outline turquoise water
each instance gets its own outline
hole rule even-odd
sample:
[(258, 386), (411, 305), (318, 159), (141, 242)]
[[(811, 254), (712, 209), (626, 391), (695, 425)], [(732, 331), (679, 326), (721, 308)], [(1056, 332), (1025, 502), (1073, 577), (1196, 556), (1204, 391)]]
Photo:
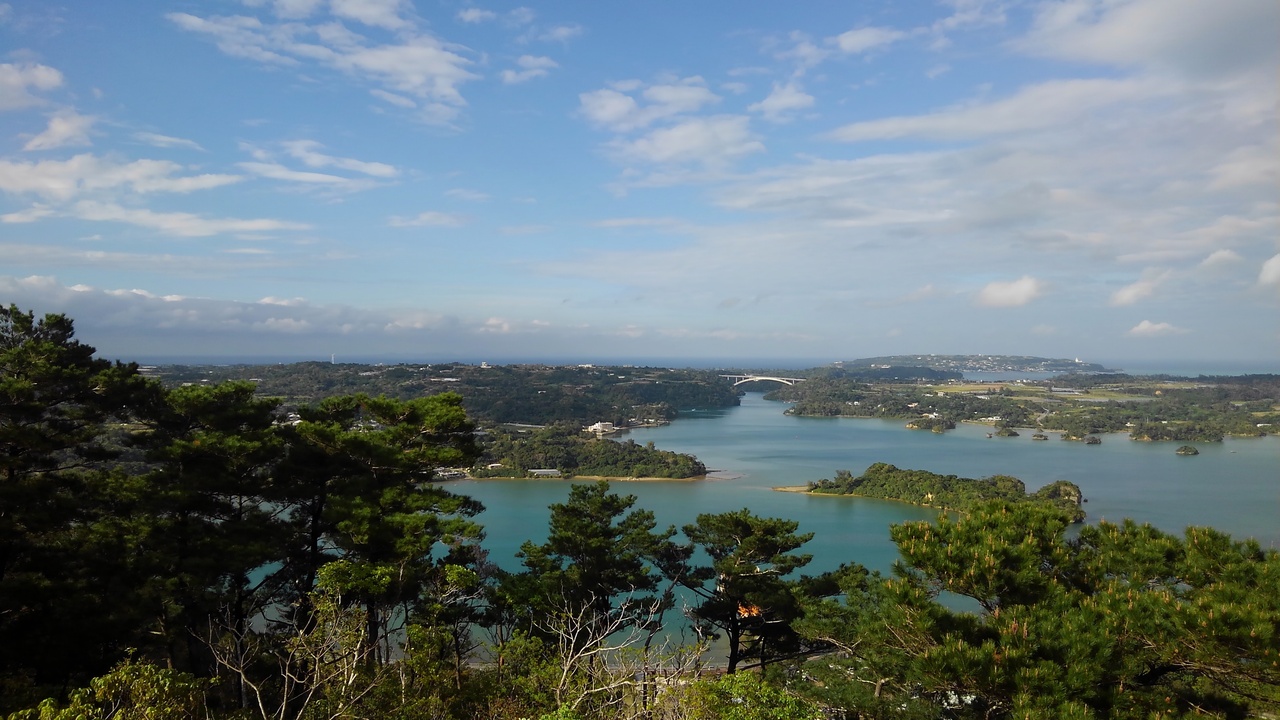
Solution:
[[(638, 496), (637, 506), (654, 511), (660, 525), (684, 525), (703, 513), (749, 508), (756, 514), (799, 520), (801, 532), (815, 532), (815, 538), (804, 549), (815, 556), (807, 571), (825, 571), (851, 560), (883, 571), (898, 556), (887, 534), (892, 523), (936, 517), (934, 511), (893, 502), (854, 498), (817, 497), (771, 491), (774, 486), (803, 484), (847, 469), (857, 474), (875, 461), (971, 478), (1003, 473), (1021, 478), (1031, 490), (1061, 478), (1079, 484), (1087, 500), (1088, 521), (1132, 518), (1178, 534), (1189, 525), (1210, 525), (1240, 538), (1253, 537), (1267, 547), (1280, 548), (1280, 438), (1228, 439), (1222, 443), (1196, 443), (1200, 456), (1182, 458), (1173, 452), (1182, 442), (1138, 443), (1121, 434), (1105, 436), (1097, 447), (1059, 440), (1031, 441), (1029, 431), (1016, 438), (986, 438), (986, 426), (965, 425), (944, 434), (905, 430), (902, 422), (843, 418), (800, 418), (783, 415), (786, 405), (763, 400), (760, 394), (747, 394), (738, 408), (687, 413), (668, 426), (632, 431), (627, 437), (641, 443), (652, 441), (661, 449), (692, 453), (717, 472), (711, 480), (696, 482), (614, 483), (613, 491)], [(488, 509), (477, 519), (485, 525), (492, 559), (504, 567), (517, 567), (514, 553), (522, 541), (545, 539), (548, 504), (565, 501), (569, 484), (563, 481), (484, 481), (450, 482), (449, 489), (480, 499)]]

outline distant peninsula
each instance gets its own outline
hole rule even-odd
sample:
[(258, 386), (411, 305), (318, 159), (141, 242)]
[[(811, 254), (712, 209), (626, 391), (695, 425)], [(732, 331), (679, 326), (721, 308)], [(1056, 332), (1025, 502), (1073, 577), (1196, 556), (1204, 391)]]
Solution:
[(1080, 488), (1071, 482), (1059, 480), (1029, 494), (1023, 482), (1013, 476), (999, 475), (981, 479), (971, 479), (919, 470), (901, 469), (888, 463), (874, 463), (860, 476), (855, 477), (847, 470), (838, 471), (835, 478), (811, 482), (802, 487), (777, 489), (819, 495), (846, 495), (902, 501), (917, 505), (966, 513), (977, 504), (995, 500), (1010, 502), (1029, 502), (1047, 504), (1066, 512), (1074, 523), (1082, 522), (1086, 516), (1081, 506), (1084, 501)]
[(1119, 372), (1095, 363), (1085, 362), (1079, 359), (1058, 359), (1029, 356), (1007, 355), (942, 355), (927, 354), (923, 355), (900, 355), (873, 357), (834, 363), (847, 369), (861, 368), (922, 367), (945, 371), (960, 372), (1034, 372), (1057, 373), (1106, 373)]

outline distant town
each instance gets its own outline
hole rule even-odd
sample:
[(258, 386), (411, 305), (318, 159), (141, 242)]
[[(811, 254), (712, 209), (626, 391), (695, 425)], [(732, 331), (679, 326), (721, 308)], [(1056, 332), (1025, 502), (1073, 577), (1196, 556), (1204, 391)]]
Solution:
[(1036, 372), (1059, 373), (1101, 373), (1120, 372), (1095, 363), (1085, 362), (1079, 359), (1055, 359), (1030, 356), (1004, 355), (943, 355), (926, 354), (922, 355), (900, 355), (865, 358), (832, 364), (848, 368), (864, 367), (881, 368), (904, 366), (922, 367), (960, 372)]

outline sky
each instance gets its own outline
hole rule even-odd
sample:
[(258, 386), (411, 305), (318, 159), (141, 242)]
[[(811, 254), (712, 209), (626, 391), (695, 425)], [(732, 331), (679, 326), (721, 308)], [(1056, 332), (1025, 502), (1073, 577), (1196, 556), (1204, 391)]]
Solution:
[(1280, 4), (1272, 0), (1114, 0), (783, 3), (770, 0), (504, 3), (439, 0), (12, 0), (0, 4), (0, 303), (73, 317), (79, 338), (110, 358), (253, 358), (513, 361), (671, 358), (833, 360), (904, 353), (1011, 354), (1110, 360), (1242, 361), (1280, 366)]

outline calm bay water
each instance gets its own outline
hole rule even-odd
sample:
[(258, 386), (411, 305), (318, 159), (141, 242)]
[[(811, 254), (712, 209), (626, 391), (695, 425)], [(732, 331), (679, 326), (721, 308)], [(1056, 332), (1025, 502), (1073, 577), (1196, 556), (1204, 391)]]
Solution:
[[(807, 572), (829, 570), (848, 560), (886, 570), (898, 554), (887, 536), (890, 524), (935, 517), (937, 512), (894, 502), (774, 492), (771, 488), (830, 477), (843, 468), (857, 474), (874, 462), (974, 478), (1000, 474), (1016, 475), (1032, 490), (1061, 478), (1078, 484), (1087, 499), (1088, 522), (1132, 518), (1178, 534), (1189, 525), (1210, 525), (1240, 538), (1254, 537), (1266, 547), (1280, 548), (1280, 438), (1228, 439), (1221, 443), (1196, 443), (1200, 456), (1180, 457), (1173, 452), (1181, 443), (1138, 443), (1121, 434), (1106, 436), (1097, 447), (1059, 440), (1031, 441), (1029, 431), (1016, 438), (986, 438), (987, 427), (967, 424), (941, 435), (903, 429), (904, 422), (842, 418), (800, 418), (783, 415), (786, 404), (765, 401), (760, 394), (747, 394), (738, 408), (686, 413), (668, 426), (633, 431), (628, 437), (640, 443), (653, 441), (659, 448), (694, 454), (717, 473), (710, 480), (693, 482), (614, 483), (613, 491), (638, 496), (637, 506), (654, 511), (660, 525), (684, 525), (702, 513), (750, 508), (755, 514), (799, 520), (801, 532), (815, 532), (815, 538), (804, 549), (815, 557)], [(501, 565), (515, 568), (514, 554), (522, 541), (545, 539), (549, 503), (563, 502), (569, 493), (567, 481), (482, 481), (451, 482), (450, 489), (480, 499), (488, 509), (479, 519), (486, 527), (492, 558)]]

